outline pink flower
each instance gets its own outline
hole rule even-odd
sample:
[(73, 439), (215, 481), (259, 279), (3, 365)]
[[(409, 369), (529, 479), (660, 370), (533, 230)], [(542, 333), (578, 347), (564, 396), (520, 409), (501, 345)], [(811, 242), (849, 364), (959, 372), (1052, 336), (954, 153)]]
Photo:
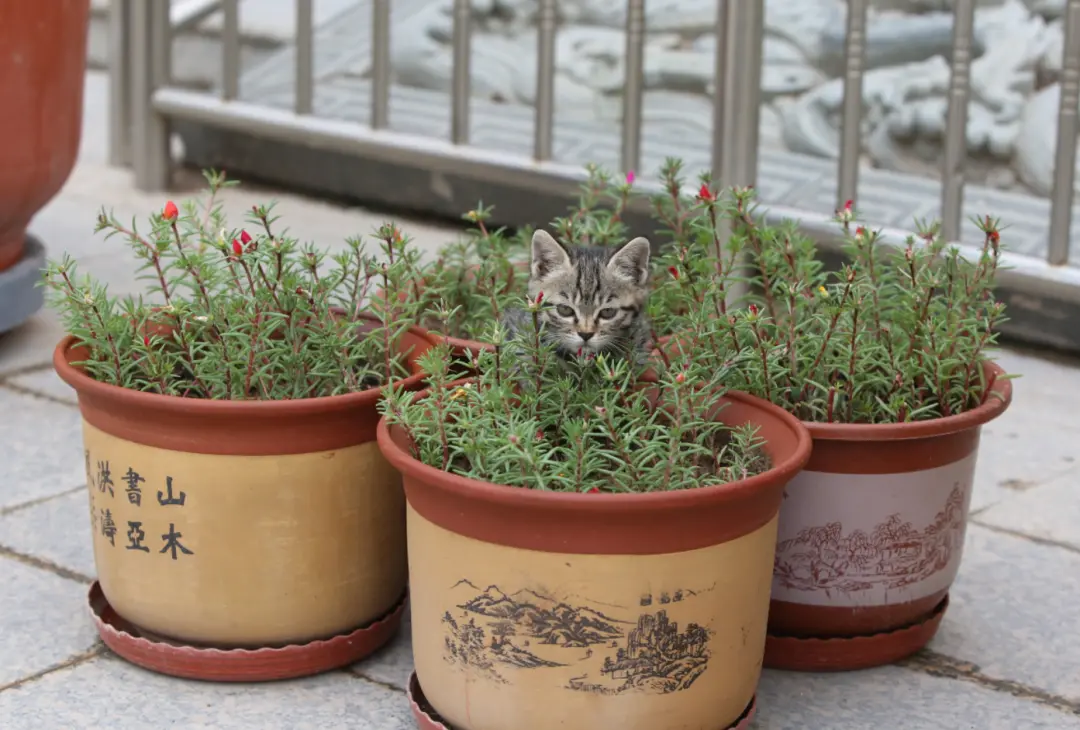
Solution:
[(676, 384), (682, 384), (686, 381), (686, 376), (684, 372), (681, 372), (676, 375), (675, 380)]
[(170, 200), (165, 205), (163, 211), (163, 218), (172, 221), (178, 217), (178, 209), (174, 202)]
[(631, 170), (626, 173), (626, 183), (629, 185), (633, 185), (635, 181), (636, 177), (634, 172), (635, 171)]
[(511, 434), (508, 438), (508, 439), (510, 443), (515, 445), (519, 443), (519, 439), (515, 434)]

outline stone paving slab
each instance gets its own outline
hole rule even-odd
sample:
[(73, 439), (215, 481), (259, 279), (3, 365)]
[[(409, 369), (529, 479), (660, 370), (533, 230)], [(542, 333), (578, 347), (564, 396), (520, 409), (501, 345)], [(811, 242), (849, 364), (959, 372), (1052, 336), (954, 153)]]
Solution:
[(1027, 490), (1077, 470), (1080, 464), (1080, 388), (1075, 385), (1080, 362), (1074, 359), (1041, 357), (1010, 348), (994, 353), (998, 362), (1008, 373), (1017, 373), (1022, 376), (1013, 380), (1013, 402), (1003, 415), (983, 427), (971, 510), (976, 512), (1009, 500)]
[(892, 666), (850, 673), (822, 674), (765, 671), (759, 689), (760, 711), (753, 727), (757, 730), (962, 730), (1067, 730), (1080, 728), (1080, 715), (1071, 714), (1024, 699), (966, 682), (937, 678), (909, 669)]
[(1074, 704), (1080, 713), (1080, 553), (1032, 542), (1028, 539), (994, 532), (978, 525), (970, 525), (959, 576), (950, 593), (950, 607), (929, 649), (976, 665), (982, 674), (1044, 690)]
[(0, 391), (0, 447), (0, 462), (3, 466), (4, 479), (0, 483), (0, 511), (25, 502), (61, 493), (85, 481), (85, 464), (83, 456), (80, 418), (77, 409), (38, 398), (12, 392), (9, 388)]
[(1048, 483), (1026, 491), (991, 508), (977, 517), (981, 523), (1018, 532), (1070, 546), (1080, 555), (1080, 467), (1052, 480)]
[(55, 672), (18, 690), (0, 693), (0, 713), (5, 730), (157, 730), (164, 728), (234, 730), (413, 730), (414, 726), (404, 694), (341, 672), (306, 679), (268, 684), (215, 684), (180, 680), (144, 671), (108, 654), (75, 667)]
[(4, 382), (9, 386), (15, 389), (44, 396), (71, 406), (77, 406), (77, 397), (75, 391), (57, 375), (56, 370), (49, 365), (44, 368), (8, 377)]
[[(44, 671), (90, 649), (97, 641), (97, 634), (85, 610), (87, 586), (4, 556), (0, 558), (0, 632), (0, 693), (7, 686), (24, 678)], [(0, 727), (9, 728), (8, 722), (6, 718), (0, 722)], [(12, 717), (0, 709), (0, 718)]]
[(20, 508), (0, 516), (0, 544), (20, 554), (32, 556), (89, 579), (96, 575), (92, 544), (87, 491), (85, 485), (78, 485), (64, 494), (40, 503)]

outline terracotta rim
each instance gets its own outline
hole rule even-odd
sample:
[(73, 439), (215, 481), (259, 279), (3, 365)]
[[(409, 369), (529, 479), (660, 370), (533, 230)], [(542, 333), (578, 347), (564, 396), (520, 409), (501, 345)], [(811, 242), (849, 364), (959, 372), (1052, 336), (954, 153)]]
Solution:
[[(399, 427), (389, 427), (384, 417), (378, 424), (378, 444), (385, 458), (402, 473), (408, 503), (426, 519), (453, 532), (496, 544), (550, 552), (602, 554), (654, 554), (677, 552), (721, 544), (759, 529), (777, 516), (785, 485), (803, 468), (811, 456), (812, 438), (798, 419), (771, 403), (742, 392), (727, 391), (723, 413), (731, 411), (752, 416), (734, 422), (756, 422), (761, 428), (774, 468), (753, 477), (728, 484), (668, 492), (583, 494), (541, 491), (482, 482), (434, 468), (415, 459), (405, 449), (406, 436)], [(431, 391), (423, 390), (414, 396), (420, 400)]]
[[(415, 670), (409, 676), (407, 694), (414, 718), (420, 730), (456, 730), (439, 718), (424, 695)], [(745, 730), (749, 728), (755, 717), (757, 708), (756, 695), (751, 698), (750, 703), (734, 723), (727, 726), (722, 730)]]
[(94, 580), (88, 595), (90, 609), (99, 634), (106, 646), (127, 661), (149, 670), (175, 677), (218, 682), (261, 682), (304, 677), (335, 669), (359, 661), (387, 644), (399, 630), (408, 596), (403, 595), (388, 614), (364, 627), (326, 639), (274, 648), (225, 650), (167, 643), (142, 637), (137, 628), (118, 615), (108, 602), (98, 582)]
[[(87, 422), (105, 432), (137, 443), (185, 452), (228, 455), (281, 455), (331, 450), (374, 440), (378, 415), (376, 406), (386, 386), (335, 396), (275, 401), (231, 401), (191, 399), (132, 390), (94, 380), (72, 362), (82, 359), (74, 335), (63, 337), (54, 351), (53, 364), (57, 374), (77, 392), (81, 413)], [(399, 350), (407, 353), (406, 360), (412, 374), (389, 387), (413, 390), (421, 386), (426, 376), (415, 361), (437, 342), (420, 328), (409, 327)]]
[(767, 635), (763, 667), (773, 669), (814, 672), (830, 672), (866, 669), (893, 663), (914, 654), (926, 646), (936, 634), (949, 604), (949, 598), (947, 594), (930, 615), (917, 623), (892, 631), (862, 636), (835, 638), (802, 638)]
[(980, 426), (1000, 416), (1010, 405), (1012, 398), (1011, 380), (1001, 378), (1006, 371), (994, 362), (986, 361), (983, 366), (987, 376), (993, 375), (996, 379), (991, 391), (1001, 397), (989, 397), (985, 403), (973, 409), (960, 414), (931, 420), (891, 424), (848, 424), (804, 422), (815, 440), (859, 441), (890, 441), (925, 438), (948, 435)]

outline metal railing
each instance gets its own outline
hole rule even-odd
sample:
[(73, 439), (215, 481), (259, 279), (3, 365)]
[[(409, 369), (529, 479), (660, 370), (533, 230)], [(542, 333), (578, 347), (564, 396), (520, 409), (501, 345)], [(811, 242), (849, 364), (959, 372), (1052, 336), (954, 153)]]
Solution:
[[(240, 99), (240, 24), (238, 0), (187, 0), (183, 3), (113, 0), (112, 161), (133, 166), (138, 188), (163, 189), (170, 179), (169, 123), (178, 120), (391, 164), (404, 160), (431, 172), (447, 172), (520, 189), (572, 190), (582, 171), (554, 160), (556, 0), (537, 0), (538, 68), (531, 155), (517, 155), (470, 145), (472, 17), (470, 0), (454, 0), (448, 141), (390, 130), (391, 65), (390, 56), (391, 0), (371, 0), (370, 110), (368, 120), (327, 119), (313, 115), (314, 85), (312, 0), (296, 0), (295, 93), (291, 111)], [(759, 106), (764, 28), (764, 3), (718, 0), (711, 154), (713, 179), (721, 186), (757, 183)], [(1080, 0), (1067, 0), (1064, 17), (1065, 33), (1054, 188), (1050, 202), (1050, 229), (1045, 259), (1011, 255), (1001, 285), (1020, 295), (1067, 303), (1074, 315), (1080, 315), (1080, 268), (1068, 267), (1080, 98)], [(965, 181), (966, 141), (976, 0), (955, 0), (951, 72), (942, 164), (940, 208), (943, 232), (951, 240), (960, 241)], [(869, 0), (849, 0), (836, 195), (838, 206), (858, 196), (864, 66)], [(220, 9), (222, 13), (222, 81), (218, 95), (186, 91), (170, 83), (170, 39), (179, 27), (193, 23)], [(641, 163), (645, 43), (645, 0), (627, 0), (625, 66), (620, 153), (622, 170), (636, 170)], [(769, 201), (772, 217), (799, 218), (822, 245), (836, 249), (836, 238), (821, 211), (788, 210)], [(905, 235), (904, 231), (886, 231), (886, 241)], [(1075, 326), (1074, 341), (1080, 346), (1080, 326)]]

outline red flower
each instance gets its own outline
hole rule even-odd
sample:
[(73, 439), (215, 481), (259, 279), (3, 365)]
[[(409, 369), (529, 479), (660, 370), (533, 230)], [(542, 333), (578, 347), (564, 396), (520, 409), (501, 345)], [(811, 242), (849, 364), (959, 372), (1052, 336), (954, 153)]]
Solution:
[(233, 238), (232, 243), (232, 250), (235, 256), (241, 256), (244, 250), (243, 247), (239, 241)]
[(515, 444), (515, 445), (519, 443), (519, 439), (515, 434), (511, 434), (508, 438), (508, 439), (511, 444)]
[(685, 383), (686, 377), (684, 372), (681, 372), (676, 375), (675, 380), (676, 384), (680, 384)]
[(144, 346), (148, 348), (150, 347), (151, 342), (149, 336), (145, 335), (144, 334), (143, 340)]
[(587, 494), (591, 494), (600, 493), (600, 492), (599, 488), (594, 487), (586, 491)]
[(543, 440), (544, 438), (544, 432), (542, 429), (538, 429), (536, 432), (535, 436), (537, 440)]
[(707, 184), (703, 183), (700, 188), (698, 195), (698, 198), (703, 201), (708, 202), (715, 200), (715, 198), (713, 194), (710, 190)]
[(541, 291), (537, 294), (536, 300), (536, 304), (538, 305), (542, 303), (544, 297), (544, 293)]
[(163, 218), (170, 221), (175, 220), (178, 216), (178, 209), (174, 202), (170, 200), (165, 204), (163, 212)]
[(865, 228), (860, 226), (861, 227), (857, 227), (855, 234), (857, 237), (862, 238), (865, 234)]
[(240, 240), (245, 246), (251, 242), (252, 238), (246, 230), (241, 230)]
[(680, 277), (678, 269), (674, 266), (670, 266), (668, 269), (669, 272), (674, 279), (678, 280)]
[(992, 243), (998, 244), (1000, 240), (1000, 233), (996, 230), (992, 230), (988, 232), (988, 236)]
[(750, 304), (748, 308), (751, 314), (754, 315), (758, 314), (758, 309), (757, 305), (753, 304)]
[(845, 202), (844, 208), (845, 212), (851, 212), (853, 207), (853, 200), (850, 199)]

